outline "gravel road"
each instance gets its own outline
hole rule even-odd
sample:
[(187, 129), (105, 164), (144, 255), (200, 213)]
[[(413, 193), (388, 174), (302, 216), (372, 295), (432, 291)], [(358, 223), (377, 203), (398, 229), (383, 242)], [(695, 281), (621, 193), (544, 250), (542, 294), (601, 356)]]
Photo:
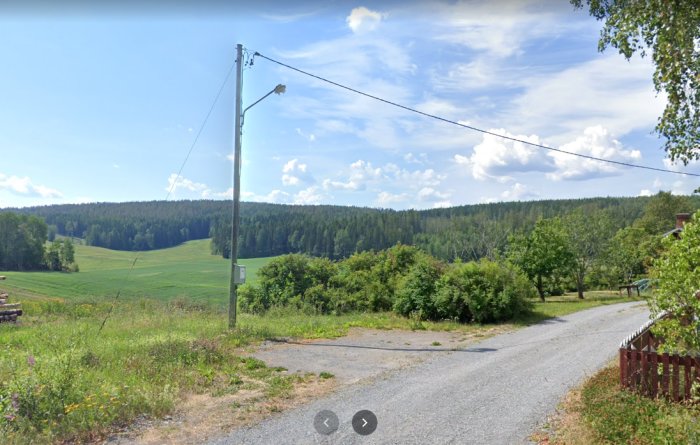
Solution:
[[(327, 397), (268, 419), (255, 426), (237, 430), (209, 443), (213, 445), (234, 444), (508, 444), (527, 443), (528, 437), (555, 407), (563, 395), (586, 376), (593, 373), (613, 357), (621, 340), (648, 319), (648, 312), (642, 303), (624, 303), (599, 307), (543, 322), (537, 325), (493, 337), (448, 354), (433, 355), (418, 365), (383, 375), (377, 379), (347, 386)], [(354, 414), (361, 410), (371, 410), (378, 418), (378, 426), (372, 435), (362, 436), (354, 432), (351, 423)], [(313, 426), (315, 415), (322, 410), (330, 410), (336, 413), (340, 421), (338, 430), (329, 435), (318, 434)], [(322, 355), (324, 348), (316, 348)]]

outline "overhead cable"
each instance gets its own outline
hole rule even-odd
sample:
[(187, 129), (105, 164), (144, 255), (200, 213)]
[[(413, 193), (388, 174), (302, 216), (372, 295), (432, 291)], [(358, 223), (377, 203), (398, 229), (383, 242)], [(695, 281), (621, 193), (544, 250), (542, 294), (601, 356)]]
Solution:
[(508, 140), (551, 151), (596, 161), (628, 167), (656, 171), (658, 172), (700, 177), (700, 174), (672, 170), (601, 158), (584, 154), (563, 150), (559, 148), (552, 147), (483, 129), (469, 125), (415, 109), (344, 85), (300, 69), (271, 58), (264, 55), (256, 51), (254, 55), (284, 67), (352, 92), (399, 108), (437, 120), (474, 131)]

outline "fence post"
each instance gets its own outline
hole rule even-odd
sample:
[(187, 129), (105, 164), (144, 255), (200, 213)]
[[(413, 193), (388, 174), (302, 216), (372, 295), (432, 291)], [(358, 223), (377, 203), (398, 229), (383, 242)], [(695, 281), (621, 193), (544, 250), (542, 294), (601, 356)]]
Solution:
[(692, 383), (691, 380), (692, 358), (689, 356), (685, 356), (683, 362), (684, 360), (684, 374), (685, 392), (684, 390), (685, 395), (685, 399), (690, 399), (691, 395), (691, 387)]
[(627, 387), (627, 356), (625, 348), (619, 348), (620, 366), (620, 378), (621, 388), (623, 389)]
[(665, 396), (669, 396), (669, 379), (670, 375), (669, 368), (669, 354), (665, 352), (662, 356), (663, 369), (662, 382), (662, 391)]
[(657, 396), (658, 390), (658, 353), (652, 353), (650, 359), (651, 357), (651, 391), (650, 395), (654, 398)]
[(672, 380), (672, 396), (674, 401), (677, 402), (679, 401), (679, 357), (676, 353), (671, 357), (672, 363), (672, 371), (673, 375)]

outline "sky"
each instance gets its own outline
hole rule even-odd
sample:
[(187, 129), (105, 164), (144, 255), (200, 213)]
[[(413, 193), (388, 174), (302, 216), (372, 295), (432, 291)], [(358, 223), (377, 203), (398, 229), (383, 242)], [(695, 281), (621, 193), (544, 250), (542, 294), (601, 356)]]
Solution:
[(679, 166), (670, 164), (653, 129), (665, 105), (664, 96), (653, 91), (651, 60), (636, 56), (629, 61), (612, 49), (597, 51), (601, 23), (564, 1), (325, 1), (277, 2), (269, 0), (250, 4), (158, 2), (135, 8), (134, 2), (104, 3), (99, 7), (80, 2), (9, 2), (0, 9), (0, 208), (68, 203), (231, 198), (236, 44), (243, 44), (250, 62), (243, 73), (243, 107), (249, 106), (280, 83), (286, 85), (286, 94), (270, 95), (247, 112), (242, 137), (243, 157), (241, 194), (242, 200), (294, 204), (329, 204), (401, 209), (422, 209), (501, 201), (650, 195), (662, 190), (689, 195), (699, 184), (691, 177), (616, 166), (513, 142), (428, 118), (351, 92), (254, 56), (255, 52), (350, 87), (431, 114), (485, 130), (573, 152), (623, 162), (699, 173), (699, 165)]

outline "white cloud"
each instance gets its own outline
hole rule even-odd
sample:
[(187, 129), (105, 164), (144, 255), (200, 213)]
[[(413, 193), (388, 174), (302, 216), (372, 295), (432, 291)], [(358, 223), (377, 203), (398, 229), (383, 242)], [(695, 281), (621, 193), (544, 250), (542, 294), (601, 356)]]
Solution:
[(363, 6), (352, 9), (350, 15), (345, 19), (349, 27), (354, 33), (358, 34), (372, 31), (377, 28), (383, 17), (383, 14), (379, 12), (370, 10)]
[[(282, 203), (288, 203), (290, 195), (283, 191), (275, 189), (266, 195), (259, 195), (253, 192), (241, 192), (242, 198), (250, 202)], [(228, 193), (232, 196), (232, 189), (229, 189)]]
[(651, 196), (654, 194), (648, 189), (643, 189), (639, 191), (639, 196)]
[(316, 186), (312, 186), (304, 190), (299, 191), (294, 197), (293, 203), (300, 205), (308, 205), (319, 204), (324, 199), (325, 195), (319, 192), (319, 188)]
[(441, 192), (431, 187), (422, 187), (418, 192), (418, 198), (422, 201), (436, 202), (445, 201), (450, 197), (450, 193)]
[[(516, 172), (541, 171), (545, 172), (553, 170), (552, 162), (545, 154), (543, 149), (484, 133), (481, 143), (473, 147), (473, 154), (469, 157), (457, 154), (453, 158), (459, 164), (467, 166), (471, 169), (472, 176), (478, 180), (494, 179), (500, 182), (505, 182), (513, 179), (510, 175)], [(538, 144), (542, 143), (536, 135), (527, 136), (510, 134), (503, 129), (493, 129), (489, 132), (496, 133)]]
[[(583, 180), (598, 177), (617, 175), (621, 173), (621, 169), (613, 164), (537, 147), (487, 134), (484, 134), (481, 143), (474, 146), (471, 156), (456, 154), (453, 158), (456, 163), (470, 169), (473, 177), (478, 180), (495, 180), (502, 183), (515, 180), (515, 173), (544, 172), (547, 179), (554, 180)], [(555, 148), (572, 153), (619, 162), (638, 163), (641, 159), (641, 151), (625, 149), (620, 142), (614, 139), (608, 130), (600, 126), (593, 126), (585, 129), (582, 134), (572, 141)], [(536, 135), (527, 136), (511, 134), (502, 129), (489, 131), (518, 139), (546, 146)], [(517, 195), (506, 198), (518, 199)]]
[(12, 175), (10, 176), (0, 173), (0, 191), (5, 190), (17, 195), (30, 197), (53, 198), (60, 198), (64, 195), (57, 190), (41, 185), (35, 185), (29, 177), (20, 177)]
[(700, 174), (700, 161), (694, 160), (685, 165), (681, 162), (673, 162), (668, 158), (664, 157), (663, 160), (664, 168), (674, 171), (687, 173)]
[(347, 181), (334, 181), (326, 178), (323, 182), (324, 189), (330, 189), (354, 191), (366, 189), (368, 183), (375, 182), (382, 178), (382, 169), (373, 167), (371, 163), (363, 160), (358, 160), (350, 165), (350, 173)]
[(283, 185), (287, 186), (291, 186), (298, 185), (300, 181), (299, 178), (291, 175), (286, 174), (282, 174), (282, 181)]
[(411, 196), (405, 193), (397, 194), (393, 194), (385, 191), (381, 191), (377, 196), (376, 203), (381, 207), (387, 207), (392, 204), (399, 203), (407, 201)]
[(505, 201), (517, 201), (529, 199), (534, 199), (539, 197), (539, 195), (528, 190), (527, 186), (520, 183), (516, 183), (510, 188), (501, 193), (501, 198)]
[(288, 173), (296, 171), (305, 172), (306, 172), (307, 168), (307, 165), (299, 162), (296, 158), (289, 161), (284, 165), (282, 170), (284, 173)]
[(173, 172), (168, 178), (168, 185), (165, 190), (174, 194), (179, 190), (185, 190), (193, 192), (201, 192), (203, 197), (209, 196), (211, 192), (205, 183), (198, 183), (191, 180), (178, 175)]
[[(559, 148), (564, 151), (620, 162), (637, 163), (641, 158), (641, 153), (637, 150), (625, 150), (620, 142), (614, 139), (607, 129), (599, 126), (585, 128), (583, 135), (578, 137), (572, 142), (563, 145)], [(553, 159), (556, 166), (556, 171), (547, 173), (547, 177), (554, 180), (582, 180), (605, 176), (620, 174), (620, 168), (612, 164), (557, 152), (551, 152), (547, 155)]]
[(307, 164), (302, 163), (301, 164), (297, 158), (290, 160), (283, 166), (282, 170), (283, 174), (281, 179), (284, 186), (296, 186), (302, 183), (310, 183), (314, 182), (313, 178), (308, 170)]

